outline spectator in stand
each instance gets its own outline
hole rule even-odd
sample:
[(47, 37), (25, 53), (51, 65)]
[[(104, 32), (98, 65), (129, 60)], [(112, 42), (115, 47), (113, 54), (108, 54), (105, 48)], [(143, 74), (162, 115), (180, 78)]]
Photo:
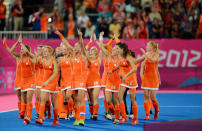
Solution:
[(135, 30), (132, 20), (129, 20), (127, 26), (124, 28), (122, 36), (123, 39), (131, 40), (135, 38)]
[(92, 34), (95, 30), (95, 27), (89, 19), (87, 26), (87, 28), (86, 28), (84, 37), (86, 38), (90, 38)]
[(172, 26), (171, 37), (174, 38), (179, 38), (180, 36), (179, 27), (177, 23), (176, 23)]
[(60, 32), (64, 33), (64, 21), (62, 20), (60, 15), (58, 15), (60, 14), (56, 15), (56, 17), (54, 21), (53, 20), (54, 29), (57, 28)]
[(77, 30), (76, 27), (75, 20), (74, 22), (73, 16), (71, 13), (68, 18), (67, 29), (67, 38), (70, 39), (74, 39), (77, 31), (75, 30)]
[(192, 31), (192, 22), (190, 22), (187, 15), (185, 13), (184, 18), (184, 19), (182, 23), (181, 24), (180, 31), (181, 29), (182, 34), (182, 38), (186, 39), (190, 39), (193, 38)]
[(83, 34), (85, 33), (85, 29), (87, 28), (87, 23), (88, 25), (89, 17), (84, 13), (86, 12), (82, 11), (80, 16), (78, 17), (77, 22), (78, 26)]
[(197, 2), (199, 1), (197, 0), (185, 0), (186, 2), (186, 6), (188, 11), (191, 7), (192, 6), (192, 2), (198, 3)]
[(125, 19), (125, 13), (124, 12), (120, 10), (120, 6), (118, 4), (115, 8), (115, 13), (114, 11), (113, 17), (114, 19), (118, 19), (118, 21), (122, 26)]
[(137, 29), (136, 38), (139, 39), (149, 39), (149, 33), (148, 26), (145, 26), (145, 25), (144, 21), (140, 21), (139, 24), (138, 28)]
[(96, 3), (97, 5), (97, 0), (85, 0), (86, 11), (87, 15), (89, 13), (97, 13), (97, 8)]
[(36, 12), (30, 15), (28, 20), (28, 24), (31, 24), (32, 25), (32, 29), (35, 30), (36, 30), (40, 31), (41, 27), (40, 23), (40, 19), (44, 11), (44, 8), (38, 8), (40, 9)]
[(119, 24), (117, 19), (113, 19), (113, 23), (109, 25), (109, 33), (110, 31), (109, 37), (112, 38), (113, 38), (115, 32), (118, 32), (120, 34), (121, 29), (121, 25)]
[(161, 23), (162, 19), (161, 15), (156, 8), (152, 8), (151, 11), (153, 11), (149, 14), (149, 18), (152, 23), (154, 19), (154, 18), (158, 19), (159, 23), (160, 21)]
[(22, 8), (22, 4), (21, 0), (16, 0), (14, 3), (13, 7), (12, 8), (12, 12), (14, 19), (14, 31), (22, 30), (23, 28), (23, 23), (24, 23), (23, 19), (24, 9)]
[(0, 0), (0, 31), (3, 31), (5, 26), (5, 22), (6, 12), (6, 7), (4, 3), (3, 4), (4, 0)]
[(141, 14), (141, 20), (143, 20), (145, 24), (148, 24), (149, 22), (149, 18), (148, 14), (144, 9)]
[(107, 7), (109, 11), (110, 7), (109, 6), (108, 0), (100, 0), (98, 6), (98, 11), (99, 13), (104, 11), (104, 7)]
[(49, 24), (48, 20), (50, 17), (50, 19), (54, 16), (57, 11), (55, 7), (52, 12), (51, 12), (49, 16), (46, 16), (48, 15), (44, 12), (46, 11), (43, 11), (40, 18), (41, 32), (48, 32), (48, 22)]
[(126, 6), (125, 1), (126, 0), (113, 0), (113, 12), (116, 10), (116, 6), (119, 6), (120, 10), (121, 11), (125, 11)]
[(136, 12), (135, 3), (133, 0), (130, 2), (131, 3), (126, 6), (126, 11), (128, 17), (130, 15), (128, 14), (132, 14)]
[(153, 8), (150, 10), (155, 10), (160, 13), (162, 12), (161, 8), (162, 8), (159, 3), (159, 0), (154, 0), (153, 4), (151, 8)]
[(66, 10), (64, 19), (66, 22), (69, 18), (69, 15), (72, 15), (74, 20), (76, 20), (75, 13), (74, 9), (71, 7), (70, 7)]
[(111, 23), (112, 19), (112, 14), (107, 7), (104, 7), (104, 11), (99, 13), (99, 16), (98, 21), (101, 22), (101, 18), (105, 18), (105, 20), (109, 25)]
[(152, 26), (152, 38), (160, 38), (160, 30), (161, 28), (157, 19), (155, 18), (154, 18)]
[(148, 9), (152, 6), (153, 2), (152, 0), (141, 0), (141, 5), (143, 9), (148, 10), (150, 10)]
[(188, 11), (188, 14), (189, 20), (193, 22), (193, 23), (197, 22), (197, 21), (199, 18), (199, 13), (200, 13), (198, 8), (196, 2), (193, 1), (191, 4), (191, 6)]
[[(201, 13), (200, 18), (197, 31), (196, 36), (196, 38), (202, 38), (202, 15)], [(202, 10), (202, 9), (201, 8), (201, 10)]]
[(101, 18), (101, 22), (98, 27), (98, 32), (104, 32), (104, 36), (102, 37), (106, 37), (105, 38), (109, 36), (109, 26), (106, 22), (104, 18)]
[(68, 20), (69, 15), (72, 14), (74, 19), (75, 19), (75, 0), (64, 0), (65, 7), (66, 7), (64, 20), (66, 20), (64, 21)]

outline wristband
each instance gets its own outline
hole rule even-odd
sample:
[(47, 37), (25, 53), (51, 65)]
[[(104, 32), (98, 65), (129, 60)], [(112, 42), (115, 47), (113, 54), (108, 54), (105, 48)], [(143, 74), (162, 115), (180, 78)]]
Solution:
[(59, 34), (60, 39), (64, 39), (64, 36), (61, 34)]
[(88, 42), (87, 46), (90, 47), (92, 43), (93, 42)]
[(8, 47), (6, 43), (3, 43), (3, 45), (6, 49)]

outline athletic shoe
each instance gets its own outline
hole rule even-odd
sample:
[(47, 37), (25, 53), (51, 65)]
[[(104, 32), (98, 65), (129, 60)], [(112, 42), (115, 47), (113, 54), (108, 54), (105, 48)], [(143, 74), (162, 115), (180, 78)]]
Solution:
[(74, 116), (74, 111), (72, 111), (71, 113), (70, 111), (69, 118), (73, 118)]
[(115, 124), (119, 124), (119, 120), (118, 119), (114, 119), (113, 122)]
[(20, 113), (19, 114), (18, 119), (24, 119), (24, 114)]
[(119, 122), (119, 124), (125, 123), (125, 122), (129, 121), (127, 116), (126, 118), (122, 118)]
[(69, 114), (67, 114), (65, 118), (65, 120), (70, 120)]
[(129, 124), (132, 125), (137, 125), (138, 124), (138, 120), (134, 120)]
[(91, 121), (92, 120), (97, 120), (97, 115), (92, 115)]
[(43, 120), (40, 118), (38, 118), (38, 119), (34, 121), (38, 124), (43, 124)]
[(134, 115), (132, 114), (130, 114), (129, 119), (133, 119), (134, 117)]
[(29, 124), (30, 124), (31, 118), (26, 117), (25, 119), (24, 117), (24, 123)]
[(105, 118), (109, 119), (107, 120), (112, 120), (113, 116), (112, 118), (112, 115), (108, 113), (108, 114), (105, 115)]
[(72, 124), (75, 126), (78, 126), (80, 122), (79, 120), (74, 120), (76, 121)]
[(59, 125), (59, 121), (58, 120), (54, 120), (52, 124), (52, 126), (54, 126)]
[(36, 120), (37, 119), (39, 118), (39, 114), (38, 112), (35, 116)]
[(84, 126), (84, 121), (85, 120), (81, 119), (80, 118), (79, 125)]
[(143, 119), (146, 120), (151, 120), (151, 117), (149, 116), (147, 116)]

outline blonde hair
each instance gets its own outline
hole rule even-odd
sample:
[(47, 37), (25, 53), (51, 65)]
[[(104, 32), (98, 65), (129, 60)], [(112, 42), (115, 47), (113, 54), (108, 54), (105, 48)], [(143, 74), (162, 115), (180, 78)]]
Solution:
[(153, 41), (148, 42), (151, 44), (157, 53), (159, 53), (158, 43), (157, 43)]
[(47, 47), (51, 55), (54, 55), (54, 51), (52, 47), (50, 46), (44, 46), (46, 49)]

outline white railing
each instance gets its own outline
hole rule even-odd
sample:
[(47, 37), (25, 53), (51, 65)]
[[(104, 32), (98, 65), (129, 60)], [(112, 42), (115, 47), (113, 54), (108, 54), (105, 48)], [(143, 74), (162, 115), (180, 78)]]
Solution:
[(18, 38), (21, 33), (23, 38), (24, 39), (48, 39), (48, 34), (47, 32), (33, 31), (0, 31), (0, 39), (4, 38), (5, 37), (8, 39), (16, 39)]

